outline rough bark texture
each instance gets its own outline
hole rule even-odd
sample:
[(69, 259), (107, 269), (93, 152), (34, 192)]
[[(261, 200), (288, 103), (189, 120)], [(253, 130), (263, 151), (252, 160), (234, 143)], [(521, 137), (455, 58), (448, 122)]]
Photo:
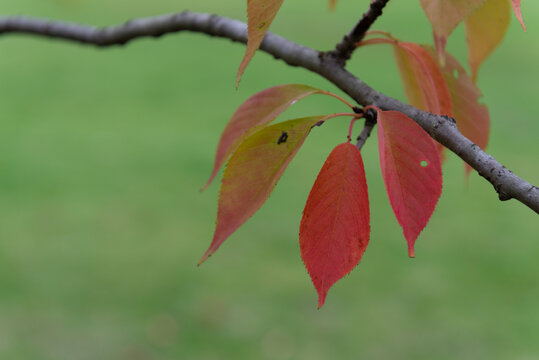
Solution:
[[(539, 213), (539, 189), (511, 172), (490, 155), (486, 153), (459, 132), (454, 119), (425, 112), (378, 92), (346, 70), (343, 65), (343, 58), (337, 57), (332, 52), (324, 53), (295, 43), (279, 36), (268, 33), (261, 45), (261, 50), (268, 53), (292, 66), (302, 67), (318, 74), (330, 81), (355, 100), (360, 105), (374, 105), (384, 110), (397, 110), (409, 116), (435, 139), (460, 157), (493, 185), (501, 200), (516, 199)], [(152, 36), (156, 37), (169, 33), (184, 31), (192, 31), (229, 39), (238, 42), (247, 43), (247, 26), (242, 22), (214, 15), (190, 12), (181, 13), (133, 20), (123, 25), (102, 28), (23, 17), (0, 17), (0, 34), (13, 33), (25, 33), (44, 37), (57, 38), (103, 47), (107, 46), (122, 45), (136, 38)]]

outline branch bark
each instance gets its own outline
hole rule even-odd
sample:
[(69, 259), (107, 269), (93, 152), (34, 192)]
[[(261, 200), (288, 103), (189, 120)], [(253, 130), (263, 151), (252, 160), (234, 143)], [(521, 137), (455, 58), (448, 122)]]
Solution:
[[(460, 157), (482, 176), (491, 183), (502, 201), (515, 198), (539, 214), (539, 189), (507, 169), (493, 157), (485, 152), (460, 133), (453, 119), (425, 112), (378, 92), (346, 70), (334, 57), (325, 55), (313, 49), (295, 43), (277, 35), (268, 33), (259, 48), (292, 66), (301, 67), (316, 73), (330, 81), (361, 105), (374, 105), (384, 110), (397, 110), (409, 116), (435, 139)], [(213, 15), (190, 12), (133, 20), (123, 25), (104, 28), (49, 21), (41, 19), (20, 17), (0, 17), (0, 34), (13, 33), (22, 33), (51, 38), (58, 38), (101, 47), (121, 45), (138, 38), (151, 36), (156, 37), (169, 33), (184, 31), (192, 31), (225, 38), (242, 43), (247, 43), (247, 29), (245, 24), (239, 21)]]
[(389, 1), (390, 0), (373, 0), (370, 4), (369, 8), (360, 20), (350, 32), (348, 35), (344, 36), (342, 40), (337, 44), (335, 48), (330, 54), (335, 57), (340, 64), (344, 66), (349, 59), (356, 48), (356, 44), (360, 42), (364, 37), (366, 33), (376, 20), (382, 15), (382, 11)]

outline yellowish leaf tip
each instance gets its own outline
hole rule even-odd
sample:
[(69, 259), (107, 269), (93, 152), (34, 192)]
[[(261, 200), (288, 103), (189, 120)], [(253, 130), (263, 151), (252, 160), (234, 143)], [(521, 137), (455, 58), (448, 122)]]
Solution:
[(197, 264), (197, 267), (201, 267), (199, 266), (206, 261), (212, 254), (212, 253), (207, 252), (210, 250), (206, 251), (202, 257)]
[(414, 246), (412, 245), (410, 246), (409, 244), (408, 250), (408, 254), (410, 258), (415, 258), (415, 253)]

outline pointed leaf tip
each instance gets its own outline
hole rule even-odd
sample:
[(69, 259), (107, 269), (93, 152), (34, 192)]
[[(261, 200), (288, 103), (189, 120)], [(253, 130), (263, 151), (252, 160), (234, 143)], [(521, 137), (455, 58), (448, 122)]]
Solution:
[(512, 6), (515, 14), (521, 25), (524, 30), (525, 31), (526, 31), (526, 27), (522, 16), (521, 9), (521, 0), (511, 0), (512, 2)]
[(415, 258), (415, 253), (414, 244), (408, 244), (408, 256), (411, 258)]
[(425, 227), (434, 211), (442, 190), (442, 175), (440, 159), (435, 143), (423, 129), (407, 116), (397, 111), (382, 111), (378, 110), (378, 134), (381, 170), (386, 190), (393, 210), (398, 221), (401, 226), (408, 245), (409, 255), (414, 256), (414, 244), (419, 234)]
[(511, 8), (508, 0), (488, 0), (465, 21), (468, 50), (468, 57), (473, 81), (476, 81), (479, 68), (483, 62), (501, 43), (510, 24), (511, 16)]
[(197, 264), (197, 267), (201, 267), (200, 266), (212, 255), (210, 254), (214, 252), (209, 248), (203, 255)]
[(331, 153), (324, 164), (310, 192), (304, 211), (300, 226), (300, 244), (301, 256), (318, 294), (318, 309), (324, 305), (328, 291), (337, 281), (349, 273), (360, 261), (368, 245), (370, 233), (370, 219), (368, 193), (363, 162), (359, 150), (353, 145), (349, 143), (344, 143), (337, 146)]
[(223, 242), (254, 214), (263, 204), (269, 196), (284, 171), (305, 140), (313, 126), (327, 117), (324, 116), (315, 116), (283, 122), (263, 128), (246, 138), (232, 155), (226, 167), (220, 191), (216, 227), (212, 242), (201, 260), (203, 262), (220, 247)]
[(252, 58), (262, 42), (267, 31), (274, 19), (284, 0), (247, 0), (248, 38), (246, 51), (238, 70), (236, 81), (236, 88), (238, 87), (241, 77)]

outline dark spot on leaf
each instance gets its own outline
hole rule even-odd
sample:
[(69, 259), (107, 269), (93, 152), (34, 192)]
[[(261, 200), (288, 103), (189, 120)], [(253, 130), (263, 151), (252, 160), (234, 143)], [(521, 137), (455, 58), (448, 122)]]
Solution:
[(316, 123), (312, 126), (311, 125), (311, 129), (315, 127), (318, 127), (322, 125), (322, 123), (323, 125), (325, 121), (320, 121)]
[(266, 23), (267, 22), (260, 22), (262, 23), (258, 24), (257, 28), (260, 30), (265, 27)]
[(288, 136), (287, 132), (283, 131), (282, 132), (282, 133), (277, 142), (278, 145), (282, 144), (280, 143), (285, 143), (287, 141), (288, 137)]

